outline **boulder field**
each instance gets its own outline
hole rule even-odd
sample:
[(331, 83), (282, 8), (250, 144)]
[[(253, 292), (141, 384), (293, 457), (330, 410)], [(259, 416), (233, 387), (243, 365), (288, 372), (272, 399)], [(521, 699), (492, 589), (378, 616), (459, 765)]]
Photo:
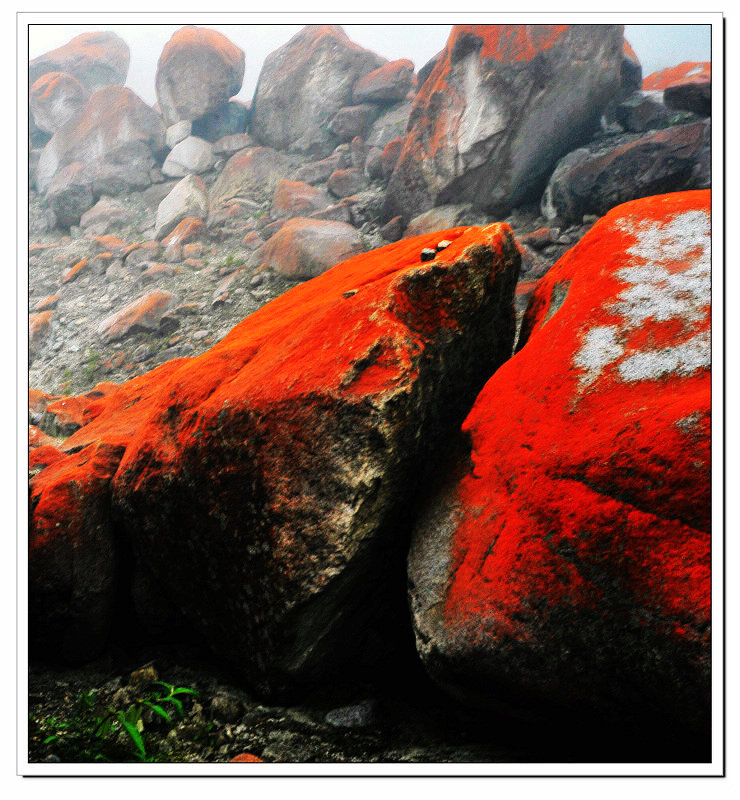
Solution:
[(577, 715), (585, 709), (605, 720), (637, 720), (636, 729), (660, 719), (675, 731), (707, 734), (710, 692), (710, 412), (710, 192), (689, 192), (648, 198), (614, 208), (538, 283), (525, 316), (518, 352), (487, 382), (461, 428), (470, 444), (417, 521), (409, 559), (410, 597), (419, 652), (432, 678), (466, 704), (535, 717), (546, 710)]
[[(31, 480), (31, 563), (42, 565), (44, 602), (54, 599), (58, 636), (74, 636), (82, 622), (62, 605), (61, 598), (91, 595), (75, 578), (73, 566), (54, 571), (56, 552), (75, 559), (69, 526), (59, 530), (48, 507), (76, 519), (64, 503), (107, 510), (95, 517), (96, 542), (121, 536), (130, 546), (150, 591), (176, 606), (217, 652), (264, 692), (325, 679), (351, 663), (354, 670), (383, 657), (387, 642), (380, 621), (400, 612), (390, 602), (400, 587), (408, 512), (434, 452), (460, 423), (481, 385), (511, 352), (514, 332), (512, 300), (520, 256), (509, 228), (495, 224), (486, 228), (454, 229), (403, 241), (352, 259), (285, 294), (245, 320), (219, 344), (199, 358), (174, 360), (102, 397), (80, 398), (82, 426), (59, 447), (68, 454)], [(105, 606), (100, 602), (88, 627), (90, 640), (102, 647)], [(423, 264), (419, 253), (434, 250), (441, 240), (446, 244), (434, 260)], [(139, 605), (144, 622), (153, 605)]]
[(710, 702), (710, 308), (711, 64), (687, 62), (646, 78), (619, 25), (454, 25), (445, 48), (420, 69), (405, 58), (391, 62), (354, 44), (339, 25), (310, 25), (266, 58), (251, 103), (237, 100), (249, 56), (220, 32), (190, 25), (176, 32), (160, 55), (153, 108), (125, 86), (129, 48), (113, 34), (87, 34), (29, 64), (29, 444), (29, 616), (31, 653), (42, 661), (85, 665), (133, 632), (206, 646), (254, 697), (312, 698), (337, 686), (399, 674), (423, 677), (431, 698), (480, 727), (508, 719), (518, 731), (569, 728), (640, 741), (630, 752), (705, 754)]

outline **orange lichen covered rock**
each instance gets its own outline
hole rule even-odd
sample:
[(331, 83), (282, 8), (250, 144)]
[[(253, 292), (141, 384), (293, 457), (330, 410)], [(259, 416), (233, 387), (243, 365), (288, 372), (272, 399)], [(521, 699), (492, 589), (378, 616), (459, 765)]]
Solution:
[(262, 759), (250, 753), (242, 753), (230, 759), (230, 763), (264, 763)]
[(470, 449), (417, 523), (409, 559), (410, 594), (419, 651), (433, 679), (468, 703), (533, 715), (559, 709), (634, 720), (686, 733), (699, 752), (706, 753), (710, 700), (710, 541), (711, 537), (710, 454), (710, 192), (700, 191), (646, 198), (613, 209), (539, 281), (525, 317), (518, 353), (487, 382), (462, 427)]
[(161, 112), (168, 127), (180, 120), (194, 120), (217, 111), (233, 96), (239, 92), (244, 77), (245, 61), (244, 52), (221, 33), (212, 29), (193, 26), (186, 26), (175, 32), (165, 46), (159, 59), (155, 79), (156, 93)]
[(84, 85), (92, 93), (108, 85), (125, 83), (129, 65), (130, 55), (128, 45), (119, 36), (112, 32), (89, 32), (78, 35), (63, 46), (33, 59), (29, 64), (29, 82), (32, 86), (37, 80), (48, 73), (60, 72), (70, 74)]
[(433, 262), (421, 263), (420, 251), (439, 242), (441, 233), (404, 241), (346, 261), (315, 279), (284, 294), (244, 320), (218, 344), (199, 357), (171, 361), (98, 399), (94, 418), (64, 442), (64, 450), (122, 447), (126, 450), (113, 480), (112, 512), (159, 589), (208, 640), (213, 648), (264, 690), (322, 679), (352, 663), (353, 670), (380, 660), (402, 632), (398, 624), (400, 575), (388, 566), (403, 560), (405, 519), (434, 448), (457, 427), (486, 378), (510, 355), (513, 337), (512, 297), (520, 263), (515, 241), (507, 225), (443, 231), (450, 244)]
[(36, 304), (34, 310), (38, 312), (51, 310), (55, 309), (58, 304), (59, 299), (59, 295), (55, 294), (42, 299)]
[(353, 90), (353, 103), (395, 103), (404, 99), (413, 85), (414, 73), (414, 63), (407, 59), (400, 59), (384, 65), (359, 79), (355, 84)]
[(402, 153), (388, 187), (384, 210), (385, 219), (401, 214), (409, 219), (439, 204), (468, 201), (498, 214), (527, 201), (538, 199), (555, 161), (590, 138), (608, 101), (619, 91), (623, 46), (622, 25), (460, 25), (453, 28), (444, 52), (413, 102)]
[(310, 25), (305, 27), (289, 41), (266, 58), (260, 74), (254, 97), (250, 134), (262, 143), (279, 150), (291, 150), (309, 153), (318, 157), (329, 156), (338, 141), (328, 129), (328, 123), (341, 108), (352, 104), (352, 90), (357, 80), (385, 63), (385, 59), (353, 43), (339, 25)]
[(153, 331), (157, 329), (159, 321), (174, 299), (173, 295), (168, 292), (152, 291), (134, 301), (121, 310), (112, 314), (102, 321), (99, 327), (99, 334), (104, 341), (108, 342), (120, 339), (141, 330)]
[(53, 134), (76, 114), (85, 104), (89, 97), (89, 92), (78, 80), (71, 75), (60, 72), (54, 72), (43, 75), (31, 87), (29, 97), (29, 106), (35, 122), (39, 129), (49, 134)]
[(56, 447), (58, 445), (58, 441), (45, 433), (40, 429), (34, 425), (29, 425), (28, 444), (30, 450), (44, 446), (52, 446)]
[(260, 250), (260, 256), (263, 262), (269, 264), (274, 270), (287, 277), (298, 280), (312, 278), (325, 272), (336, 264), (362, 252), (363, 242), (357, 229), (347, 223), (316, 219), (294, 218), (284, 223), (278, 232), (274, 234)]
[(109, 483), (123, 453), (123, 448), (100, 444), (94, 444), (70, 455), (47, 459), (48, 465), (31, 479), (29, 507), (29, 644), (31, 653), (56, 661), (81, 663), (96, 656), (103, 648), (111, 625), (116, 587), (117, 556), (110, 516)]
[(33, 352), (38, 349), (43, 341), (48, 335), (50, 331), (53, 311), (49, 310), (29, 315), (29, 349)]
[(84, 258), (64, 272), (62, 279), (62, 283), (65, 284), (72, 282), (88, 267), (88, 258)]
[(178, 244), (182, 245), (193, 241), (201, 236), (207, 231), (203, 220), (196, 217), (186, 217), (175, 227), (173, 231), (162, 240), (161, 245), (165, 248), (171, 244)]
[(278, 185), (275, 191), (272, 208), (272, 215), (277, 218), (284, 217), (305, 217), (316, 211), (325, 209), (331, 202), (326, 192), (307, 183), (299, 181), (282, 180)]
[(673, 85), (694, 80), (702, 80), (711, 82), (711, 62), (684, 62), (678, 65), (656, 72), (644, 78), (642, 86), (643, 90), (653, 90), (664, 91)]

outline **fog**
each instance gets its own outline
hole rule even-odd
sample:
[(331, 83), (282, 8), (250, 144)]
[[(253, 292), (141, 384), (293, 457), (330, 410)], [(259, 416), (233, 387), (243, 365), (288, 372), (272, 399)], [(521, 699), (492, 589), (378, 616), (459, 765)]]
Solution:
[[(101, 26), (61, 25), (29, 25), (29, 58), (33, 58), (62, 45), (83, 31), (112, 30), (127, 42), (132, 53), (127, 85), (148, 103), (153, 104), (156, 100), (154, 80), (158, 58), (166, 42), (181, 25), (123, 25)], [(678, 25), (626, 25), (624, 34), (641, 60), (644, 76), (683, 61), (710, 61), (710, 26)], [(443, 48), (448, 37), (451, 25), (344, 25), (344, 29), (352, 40), (388, 59), (410, 58), (418, 69)], [(245, 52), (246, 65), (243, 86), (237, 97), (245, 101), (252, 98), (261, 67), (267, 55), (289, 40), (303, 26), (297, 25), (225, 25), (212, 27), (222, 32)]]

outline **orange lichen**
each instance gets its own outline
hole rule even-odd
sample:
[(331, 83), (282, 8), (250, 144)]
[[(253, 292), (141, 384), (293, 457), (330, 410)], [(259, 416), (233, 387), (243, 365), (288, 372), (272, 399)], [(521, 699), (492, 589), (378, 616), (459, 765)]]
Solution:
[(665, 90), (670, 86), (695, 81), (711, 81), (711, 62), (684, 62), (680, 64), (649, 75), (643, 81), (643, 90)]

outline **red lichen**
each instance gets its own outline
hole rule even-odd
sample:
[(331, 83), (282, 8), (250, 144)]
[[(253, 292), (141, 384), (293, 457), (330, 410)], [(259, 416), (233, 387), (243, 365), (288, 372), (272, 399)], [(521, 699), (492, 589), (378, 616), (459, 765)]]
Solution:
[[(679, 283), (674, 291), (669, 277), (697, 267), (703, 245), (686, 244), (683, 252), (672, 256), (662, 250), (659, 233), (674, 221), (687, 227), (672, 240), (674, 249), (705, 224), (691, 215), (709, 214), (710, 192), (689, 192), (638, 200), (613, 209), (537, 285), (523, 328), (530, 334), (524, 348), (498, 371), (481, 392), (462, 429), (472, 438), (471, 471), (456, 488), (455, 505), (461, 510), (454, 538), (452, 579), (444, 603), (449, 629), (494, 632), (525, 640), (531, 631), (517, 616), (536, 606), (541, 619), (555, 608), (615, 610), (604, 599), (602, 578), (617, 575), (623, 601), (665, 621), (680, 620), (669, 630), (700, 638), (710, 615), (710, 374), (700, 357), (695, 365), (651, 375), (649, 371), (619, 372), (629, 359), (691, 346), (709, 331), (710, 316), (699, 289), (694, 306), (685, 306)], [(642, 279), (666, 296), (640, 324), (628, 322), (629, 313), (643, 314), (645, 299), (632, 310), (628, 269), (647, 269)], [(616, 330), (613, 356), (608, 335), (591, 354), (595, 367), (580, 357), (592, 334)], [(658, 259), (660, 274), (650, 258)]]
[(711, 62), (684, 62), (676, 66), (665, 69), (647, 76), (643, 81), (643, 90), (664, 90), (671, 86), (696, 81), (711, 81)]
[(84, 258), (65, 272), (62, 278), (62, 283), (65, 284), (72, 282), (87, 268), (88, 263), (88, 259)]

